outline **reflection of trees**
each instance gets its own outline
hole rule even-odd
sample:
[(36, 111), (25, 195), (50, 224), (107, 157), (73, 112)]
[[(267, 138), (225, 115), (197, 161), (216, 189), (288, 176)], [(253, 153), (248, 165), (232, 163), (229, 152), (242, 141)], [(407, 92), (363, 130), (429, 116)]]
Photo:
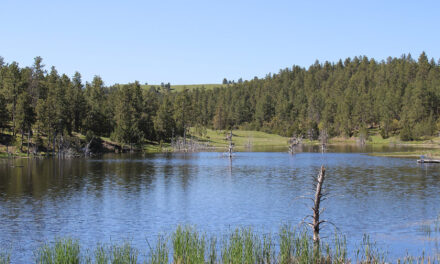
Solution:
[(138, 193), (145, 187), (149, 188), (155, 177), (155, 169), (154, 164), (146, 160), (139, 160), (135, 159), (133, 160), (128, 160), (121, 162), (115, 162), (108, 165), (106, 169), (108, 174), (114, 173), (117, 178), (115, 180), (118, 185), (122, 186), (130, 192)]
[(397, 167), (382, 165), (374, 166), (372, 163), (370, 167), (342, 166), (333, 167), (329, 171), (329, 175), (333, 175), (329, 180), (331, 185), (333, 183), (341, 194), (352, 194), (356, 197), (365, 196), (370, 196), (374, 193), (378, 193), (389, 194), (396, 198), (407, 199), (409, 195), (415, 195), (419, 197), (423, 200), (427, 199), (432, 195), (436, 196), (439, 194), (425, 191), (430, 188), (439, 188), (440, 184), (439, 177), (440, 173), (433, 168), (428, 168), (428, 172), (416, 167), (403, 166)]
[(5, 191), (10, 198), (14, 197), (29, 196), (35, 199), (39, 199), (43, 196), (57, 196), (61, 194), (65, 195), (73, 191), (78, 191), (84, 186), (85, 182), (81, 178), (86, 174), (84, 164), (80, 164), (85, 161), (79, 159), (67, 160), (55, 159), (22, 159), (15, 162), (16, 167), (2, 168), (0, 173), (5, 173), (8, 177), (0, 179), (0, 185), (6, 187)]
[(60, 159), (54, 158), (52, 159), (28, 159), (16, 160), (13, 167), (6, 165), (0, 167), (0, 192), (5, 194), (8, 199), (12, 199), (27, 196), (37, 199), (44, 197), (55, 198), (69, 196), (76, 192), (80, 192), (85, 189), (102, 192), (106, 184), (116, 184), (126, 186), (131, 192), (135, 191), (139, 191), (142, 186), (150, 186), (153, 180), (155, 173), (155, 169), (152, 163), (145, 160), (129, 159), (114, 160)]

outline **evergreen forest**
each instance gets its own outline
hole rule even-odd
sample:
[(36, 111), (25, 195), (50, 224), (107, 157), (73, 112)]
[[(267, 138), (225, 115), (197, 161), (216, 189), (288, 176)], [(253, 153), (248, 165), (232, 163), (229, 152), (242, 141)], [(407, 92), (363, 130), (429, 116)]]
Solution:
[(332, 137), (350, 137), (370, 128), (377, 128), (383, 138), (398, 135), (402, 141), (415, 140), (422, 137), (435, 135), (439, 129), (440, 119), (440, 64), (423, 53), (416, 60), (410, 54), (379, 61), (362, 56), (331, 62), (316, 62), (308, 68), (294, 66), (260, 78), (235, 82), (223, 80), (223, 85), (207, 89), (203, 87), (173, 91), (169, 88), (169, 84), (160, 86), (145, 86), (136, 81), (128, 84), (107, 85), (98, 75), (90, 82), (82, 82), (81, 74), (77, 72), (71, 77), (58, 72), (55, 67), (46, 68), (41, 57), (36, 57), (32, 66), (22, 67), (16, 62), (7, 63), (0, 56), (0, 132), (7, 133), (14, 138), (26, 139), (39, 147), (54, 148), (55, 141), (79, 133), (88, 137), (108, 137), (124, 145), (137, 146), (150, 142), (169, 142), (173, 137), (182, 136), (191, 128), (203, 135), (208, 127), (216, 130), (231, 129), (257, 130), (286, 136), (299, 135), (316, 140), (322, 132)]

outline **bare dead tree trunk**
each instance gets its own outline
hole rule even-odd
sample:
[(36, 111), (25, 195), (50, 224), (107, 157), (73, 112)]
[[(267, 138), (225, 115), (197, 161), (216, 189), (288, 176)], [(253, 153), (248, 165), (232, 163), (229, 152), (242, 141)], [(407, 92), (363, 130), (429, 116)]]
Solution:
[(320, 221), (320, 207), (321, 199), (323, 195), (322, 192), (322, 188), (325, 177), (325, 170), (324, 166), (321, 166), (321, 169), (319, 175), (318, 174), (314, 201), (314, 205), (312, 209), (313, 211), (313, 221), (312, 225), (313, 231), (313, 236), (314, 246), (315, 250), (319, 249), (320, 239), (319, 233), (320, 231), (320, 224), (324, 222), (325, 221)]

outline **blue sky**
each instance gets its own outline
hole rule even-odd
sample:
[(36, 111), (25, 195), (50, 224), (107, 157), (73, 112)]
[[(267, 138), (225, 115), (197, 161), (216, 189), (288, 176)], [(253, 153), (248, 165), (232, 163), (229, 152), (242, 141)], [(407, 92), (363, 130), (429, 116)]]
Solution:
[(90, 81), (94, 75), (100, 75), (107, 84), (131, 82), (137, 80), (143, 83), (157, 84), (163, 81), (173, 84), (218, 83), (225, 77), (229, 79), (263, 77), (270, 72), (277, 72), (282, 68), (298, 65), (307, 67), (317, 60), (334, 62), (341, 58), (363, 55), (380, 60), (410, 52), (415, 58), (423, 51), (437, 60), (440, 56), (440, 1), (434, 1), (210, 1), (81, 1), (40, 1), (0, 0), (0, 55), (8, 62), (16, 61), (22, 66), (32, 65), (34, 56), (42, 56), (47, 69), (53, 65), (61, 72), (71, 76), (78, 70), (83, 76), (83, 81)]

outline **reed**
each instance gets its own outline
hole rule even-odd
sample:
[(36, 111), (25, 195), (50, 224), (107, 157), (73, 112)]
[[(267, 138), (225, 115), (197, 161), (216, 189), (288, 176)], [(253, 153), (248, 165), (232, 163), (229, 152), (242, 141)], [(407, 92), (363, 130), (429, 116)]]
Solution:
[(130, 242), (125, 242), (121, 245), (112, 245), (110, 248), (110, 260), (112, 264), (135, 264), (137, 263), (138, 255), (138, 250), (133, 247)]
[(159, 235), (156, 244), (155, 249), (150, 246), (149, 247), (150, 249), (149, 262), (146, 263), (155, 264), (160, 264), (169, 263), (169, 249), (167, 244), (167, 240), (163, 235)]
[(10, 262), (10, 254), (6, 252), (1, 252), (0, 250), (0, 264), (9, 264)]
[(199, 232), (191, 227), (187, 226), (186, 227), (178, 226), (172, 237), (173, 251), (173, 259), (174, 263), (185, 264), (193, 263), (196, 264), (205, 264), (205, 249), (206, 247), (205, 236), (199, 234)]
[(275, 244), (273, 240), (272, 239), (272, 235), (270, 234), (266, 234), (264, 235), (263, 236), (262, 258), (262, 263), (266, 264), (275, 263), (276, 263), (275, 250)]
[(44, 245), (39, 249), (38, 249), (36, 253), (37, 263), (43, 263), (47, 264), (58, 263), (64, 263), (75, 264), (80, 263), (80, 246), (78, 241), (70, 238), (63, 239), (57, 239), (53, 245), (49, 244)]
[[(78, 241), (70, 238), (58, 239), (54, 242), (44, 244), (36, 251), (34, 263), (50, 264), (55, 263), (71, 264), (82, 263), (114, 264), (129, 263), (161, 264), (170, 263), (177, 264), (192, 263), (227, 264), (296, 264), (305, 263), (309, 264), (382, 263), (387, 263), (386, 255), (380, 250), (380, 248), (365, 235), (359, 248), (354, 254), (354, 259), (349, 259), (345, 238), (337, 235), (326, 244), (322, 240), (317, 252), (313, 237), (307, 229), (296, 229), (289, 226), (282, 226), (277, 235), (256, 233), (250, 228), (236, 228), (219, 240), (214, 236), (207, 236), (191, 226), (178, 226), (170, 236), (160, 235), (155, 242), (154, 247), (150, 246), (148, 251), (141, 254), (139, 250), (134, 247), (131, 242), (124, 242), (120, 244), (98, 244), (93, 248), (81, 248)], [(398, 263), (439, 263), (439, 258), (435, 256), (427, 256), (423, 255), (419, 257), (405, 256)], [(11, 258), (8, 254), (0, 253), (0, 264), (11, 263)], [(145, 257), (139, 260), (139, 256)]]
[[(94, 259), (96, 264), (105, 264), (109, 263), (110, 259), (109, 255), (108, 254), (107, 247), (99, 243), (94, 251)], [(94, 263), (90, 261), (89, 263)]]

